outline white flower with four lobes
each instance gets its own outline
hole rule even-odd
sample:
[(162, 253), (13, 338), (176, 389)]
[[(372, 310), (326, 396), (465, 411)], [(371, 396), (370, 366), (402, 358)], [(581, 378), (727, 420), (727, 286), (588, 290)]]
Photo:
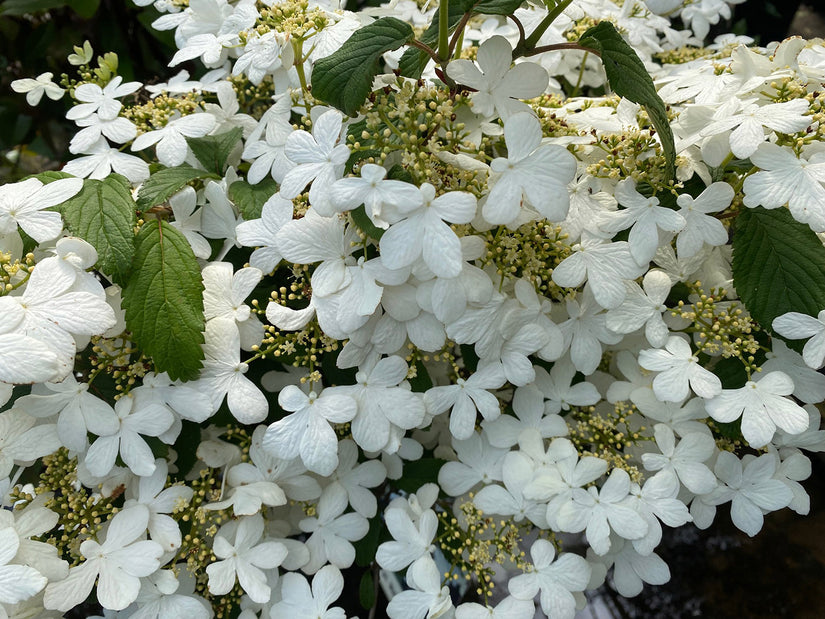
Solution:
[(726, 389), (705, 404), (706, 409), (712, 418), (723, 423), (731, 422), (741, 417), (741, 434), (753, 448), (763, 447), (770, 442), (778, 427), (790, 434), (799, 434), (807, 430), (809, 421), (807, 412), (789, 397), (794, 389), (794, 383), (788, 375), (780, 371), (758, 375), (757, 381), (748, 381), (744, 387), (737, 389)]
[(573, 619), (576, 609), (576, 602), (573, 592), (585, 591), (591, 576), (591, 569), (586, 559), (571, 553), (563, 553), (556, 558), (555, 548), (551, 542), (539, 538), (532, 544), (530, 552), (533, 571), (511, 578), (508, 584), (509, 593), (518, 600), (531, 600), (539, 593), (540, 605), (545, 614), (552, 619)]
[[(411, 211), (420, 206), (423, 200), (422, 194), (415, 185), (397, 180), (386, 180), (387, 170), (383, 167), (375, 164), (367, 163), (360, 168), (360, 177), (348, 177), (336, 181), (330, 191), (330, 200), (335, 210), (342, 212), (352, 210), (363, 204), (367, 215), (374, 225), (385, 230), (389, 225), (389, 219), (394, 221), (400, 218), (399, 213)], [(384, 212), (385, 205), (389, 207), (388, 212)]]
[(84, 83), (79, 85), (74, 89), (73, 98), (80, 102), (73, 106), (66, 114), (66, 119), (75, 120), (84, 118), (96, 113), (103, 119), (112, 119), (117, 117), (122, 107), (122, 103), (116, 99), (133, 93), (143, 85), (139, 82), (128, 82), (124, 84), (121, 76), (115, 76), (102, 88), (96, 83)]
[(48, 241), (59, 236), (63, 226), (61, 215), (56, 212), (44, 209), (58, 205), (68, 200), (81, 191), (84, 182), (77, 178), (67, 178), (56, 180), (44, 185), (41, 181), (34, 177), (17, 183), (10, 183), (0, 186), (0, 236), (17, 232), (18, 227), (38, 242)]
[(447, 192), (437, 197), (435, 186), (424, 182), (420, 188), (423, 203), (412, 210), (403, 213), (404, 218), (391, 226), (380, 238), (380, 249), (384, 265), (391, 269), (398, 269), (412, 265), (420, 256), (433, 274), (439, 277), (452, 278), (460, 274), (463, 265), (461, 242), (456, 234), (447, 223), (460, 224), (469, 223), (475, 216), (477, 205), (476, 198), (470, 192), (456, 191)]
[(532, 113), (520, 112), (507, 119), (504, 126), (505, 141), (507, 146), (507, 156), (494, 159), (491, 164), (491, 170), (499, 175), (489, 193), (482, 209), (482, 217), (490, 224), (509, 224), (516, 220), (521, 212), (522, 201), (525, 196), (541, 216), (552, 222), (562, 222), (567, 215), (569, 204), (566, 186), (574, 179), (576, 171), (576, 161), (573, 155), (559, 145), (541, 145), (542, 136), (540, 123)]
[(395, 540), (382, 543), (378, 548), (376, 554), (376, 560), (381, 567), (390, 571), (398, 572), (422, 557), (428, 557), (434, 550), (433, 540), (436, 534), (438, 526), (438, 519), (435, 512), (431, 510), (424, 511), (415, 523), (408, 512), (404, 509), (391, 507), (384, 512), (385, 526)]
[(491, 117), (496, 112), (505, 122), (510, 115), (520, 112), (530, 112), (530, 107), (516, 99), (531, 99), (543, 93), (548, 84), (549, 79), (546, 71), (541, 65), (530, 62), (522, 62), (512, 67), (512, 47), (506, 38), (497, 35), (492, 37), (479, 46), (477, 54), (477, 64), (469, 60), (456, 60), (447, 65), (447, 75), (458, 83), (476, 90), (471, 96), (471, 104), (474, 111), (485, 117)]
[(219, 560), (207, 566), (206, 571), (209, 577), (209, 591), (214, 595), (225, 595), (233, 589), (237, 580), (250, 599), (258, 603), (265, 603), (270, 600), (271, 592), (264, 571), (278, 567), (287, 558), (287, 549), (282, 543), (273, 541), (261, 541), (264, 534), (265, 523), (263, 517), (259, 514), (231, 521), (222, 527), (215, 537), (213, 543), (213, 552)]
[(284, 574), (281, 583), (281, 600), (272, 607), (271, 617), (288, 617), (292, 619), (346, 619), (345, 611), (339, 607), (330, 607), (332, 603), (340, 597), (344, 587), (344, 579), (339, 569), (333, 565), (327, 565), (319, 570), (313, 577), (311, 588), (305, 577), (301, 574), (290, 572)]
[(679, 257), (684, 258), (691, 257), (697, 254), (705, 244), (712, 246), (721, 246), (726, 244), (728, 239), (728, 232), (720, 220), (710, 215), (728, 208), (734, 197), (734, 190), (729, 184), (722, 182), (715, 182), (710, 185), (698, 196), (694, 198), (688, 194), (680, 194), (677, 199), (677, 205), (681, 208), (678, 212), (685, 220), (685, 226), (678, 234), (676, 241), (676, 246)]
[(287, 199), (292, 199), (298, 196), (308, 184), (312, 183), (309, 193), (310, 204), (322, 215), (329, 216), (335, 213), (329, 201), (330, 190), (335, 180), (341, 177), (350, 154), (349, 147), (345, 144), (338, 144), (343, 125), (343, 116), (336, 110), (328, 110), (314, 120), (311, 134), (302, 130), (294, 131), (287, 137), (284, 147), (284, 152), (287, 158), (296, 165), (286, 173), (280, 187), (280, 194)]
[(645, 470), (658, 472), (653, 478), (661, 477), (670, 482), (670, 487), (678, 490), (680, 482), (690, 491), (698, 495), (710, 493), (716, 486), (716, 478), (711, 471), (704, 463), (712, 457), (716, 449), (715, 442), (711, 436), (703, 433), (690, 433), (682, 437), (677, 447), (674, 431), (666, 424), (657, 424), (653, 427), (656, 443), (661, 453), (644, 453), (641, 457)]
[(283, 225), (292, 220), (293, 216), (293, 202), (284, 198), (278, 192), (269, 198), (263, 205), (260, 218), (242, 222), (236, 226), (236, 238), (240, 244), (249, 247), (256, 247), (250, 257), (250, 265), (259, 269), (264, 273), (271, 273), (281, 260), (282, 256), (276, 238), (277, 233)]
[(680, 402), (688, 396), (691, 388), (698, 396), (708, 399), (717, 396), (722, 390), (721, 382), (717, 376), (700, 365), (697, 357), (693, 355), (690, 344), (682, 337), (676, 335), (669, 337), (664, 349), (652, 349), (639, 351), (639, 363), (645, 369), (659, 372), (653, 381), (653, 392), (661, 402)]
[(393, 596), (386, 608), (388, 616), (392, 619), (436, 619), (449, 617), (453, 608), (449, 587), (442, 584), (442, 576), (434, 560), (428, 555), (415, 562), (408, 570), (405, 578), (411, 589), (405, 590)]
[(205, 113), (198, 113), (181, 116), (175, 115), (164, 127), (141, 134), (132, 142), (131, 151), (139, 151), (156, 144), (156, 154), (159, 161), (164, 165), (170, 167), (181, 165), (189, 152), (189, 148), (185, 138), (196, 138), (205, 136), (215, 127), (216, 121), (212, 115)]
[(264, 333), (263, 327), (259, 319), (252, 313), (250, 307), (243, 302), (252, 292), (263, 277), (263, 272), (255, 267), (242, 268), (233, 273), (233, 264), (226, 262), (211, 262), (202, 271), (204, 287), (203, 297), (204, 307), (204, 318), (208, 321), (215, 319), (233, 322), (239, 331), (241, 349), (249, 351), (254, 346), (261, 343)]
[(608, 328), (614, 332), (623, 334), (632, 333), (644, 326), (645, 337), (650, 345), (657, 348), (664, 346), (668, 338), (670, 332), (661, 315), (667, 310), (665, 301), (672, 287), (672, 283), (668, 275), (662, 271), (652, 270), (646, 273), (642, 283), (643, 289), (634, 281), (627, 281), (627, 293), (624, 301), (619, 307), (612, 309), (607, 312), (605, 321)]
[(269, 426), (263, 440), (263, 447), (278, 458), (291, 459), (299, 456), (307, 469), (323, 476), (329, 476), (338, 466), (337, 444), (338, 439), (331, 423), (345, 423), (351, 421), (357, 413), (357, 404), (354, 399), (337, 388), (328, 388), (317, 394), (313, 391), (309, 395), (305, 394), (295, 385), (287, 385), (279, 394), (278, 403), (286, 411), (291, 412)]
[(137, 504), (116, 514), (111, 520), (106, 531), (105, 540), (102, 544), (92, 539), (87, 539), (80, 544), (79, 551), (86, 561), (70, 569), (68, 577), (60, 581), (50, 583), (47, 587), (43, 602), (45, 607), (65, 612), (82, 603), (89, 595), (97, 579), (96, 596), (103, 608), (114, 610), (123, 610), (136, 600), (140, 589), (140, 579), (151, 575), (159, 569), (163, 549), (156, 541), (140, 539), (147, 529), (150, 515), (145, 505)]

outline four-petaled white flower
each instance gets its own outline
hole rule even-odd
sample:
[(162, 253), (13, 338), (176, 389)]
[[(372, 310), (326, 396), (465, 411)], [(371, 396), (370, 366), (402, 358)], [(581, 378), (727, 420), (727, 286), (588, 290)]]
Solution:
[(788, 312), (774, 319), (772, 326), (777, 333), (789, 339), (809, 339), (804, 346), (802, 354), (803, 359), (808, 366), (814, 369), (819, 369), (825, 365), (825, 308), (819, 312), (816, 318), (809, 315), (796, 312)]
[(17, 231), (18, 226), (39, 243), (56, 238), (64, 227), (59, 213), (45, 210), (68, 200), (82, 190), (83, 180), (76, 178), (68, 178), (56, 180), (44, 185), (41, 181), (34, 177), (17, 183), (11, 183), (0, 186), (0, 236)]
[(721, 380), (714, 374), (700, 365), (697, 357), (693, 355), (690, 344), (683, 338), (677, 335), (669, 337), (664, 349), (639, 351), (639, 363), (644, 369), (660, 372), (653, 380), (653, 392), (661, 402), (680, 402), (688, 396), (690, 387), (700, 397), (710, 399), (722, 392)]
[(271, 608), (271, 617), (289, 617), (293, 619), (345, 619), (345, 611), (339, 607), (330, 607), (333, 602), (340, 597), (344, 586), (344, 580), (339, 569), (333, 565), (327, 565), (319, 570), (313, 577), (311, 588), (305, 577), (299, 574), (290, 572), (284, 575), (281, 584), (281, 600)]

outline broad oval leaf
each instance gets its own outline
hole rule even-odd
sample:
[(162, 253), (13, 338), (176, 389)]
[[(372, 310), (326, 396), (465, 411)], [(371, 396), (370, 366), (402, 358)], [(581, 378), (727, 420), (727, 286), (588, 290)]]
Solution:
[(94, 246), (98, 254), (97, 267), (112, 278), (117, 284), (124, 285), (128, 278), (134, 252), (134, 227), (136, 222), (135, 205), (128, 180), (118, 174), (113, 174), (102, 180), (88, 179), (84, 181), (82, 191), (54, 209), (60, 212), (69, 231)]
[(228, 193), (228, 197), (238, 208), (244, 220), (260, 219), (264, 203), (278, 191), (278, 185), (272, 178), (266, 178), (255, 185), (251, 185), (245, 181), (240, 180), (233, 183), (229, 186)]
[(172, 379), (191, 380), (198, 377), (204, 355), (202, 348), (204, 327), (203, 286), (200, 267), (188, 242), (181, 232), (164, 221), (148, 221), (141, 229), (136, 238), (133, 272), (123, 292), (123, 304), (126, 314), (126, 325), (141, 350), (152, 358), (158, 372), (167, 372)]
[(654, 84), (643, 63), (636, 53), (626, 42), (610, 22), (602, 21), (585, 32), (578, 41), (580, 45), (597, 51), (601, 57), (606, 73), (608, 84), (615, 93), (645, 107), (654, 127), (659, 134), (668, 166), (668, 174), (672, 179), (675, 174), (675, 150), (674, 137), (667, 118), (666, 107), (655, 88)]
[(228, 131), (217, 135), (209, 135), (196, 138), (187, 137), (186, 141), (193, 154), (206, 170), (222, 176), (228, 160), (234, 149), (240, 147), (243, 131), (239, 126)]
[(220, 179), (220, 175), (188, 166), (178, 166), (171, 168), (164, 168), (153, 174), (145, 181), (138, 192), (137, 205), (140, 210), (144, 211), (165, 201), (193, 180), (205, 178)]
[(314, 65), (312, 79), (312, 92), (313, 96), (332, 105), (351, 116), (355, 115), (370, 93), (374, 77), (379, 73), (379, 60), (385, 52), (397, 49), (411, 40), (414, 35), (410, 25), (398, 19), (390, 17), (383, 17), (353, 33), (340, 49), (331, 55), (321, 59)]
[[(753, 318), (764, 328), (770, 330), (775, 317), (791, 311), (816, 316), (825, 306), (825, 247), (808, 225), (796, 221), (786, 208), (770, 210), (758, 207), (744, 210), (736, 217), (733, 239), (733, 281), (738, 294)], [(790, 341), (788, 345), (793, 347), (802, 343)]]

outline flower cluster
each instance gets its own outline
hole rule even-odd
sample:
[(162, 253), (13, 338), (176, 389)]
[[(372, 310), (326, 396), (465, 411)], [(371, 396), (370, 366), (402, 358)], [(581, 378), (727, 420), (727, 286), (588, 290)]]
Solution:
[[(796, 38), (758, 48), (747, 37), (722, 37), (704, 46), (709, 26), (730, 16), (731, 0), (595, 0), (549, 3), (474, 3), (457, 23), (407, 0), (353, 13), (326, 1), (158, 0), (155, 29), (173, 31), (178, 50), (169, 65), (196, 60), (206, 69), (195, 79), (184, 70), (162, 84), (124, 83), (110, 54), (97, 61), (88, 42), (69, 58), (78, 73), (55, 84), (50, 73), (13, 84), (32, 104), (69, 95), (67, 118), (78, 125), (64, 169), (0, 186), (0, 560), (0, 617), (54, 617), (92, 600), (116, 617), (345, 617), (344, 570), (362, 579), (360, 603), (374, 605), (380, 587), (390, 618), (509, 618), (572, 618), (585, 593), (608, 580), (625, 597), (671, 578), (656, 550), (666, 527), (710, 526), (723, 503), (738, 529), (755, 536), (772, 510), (808, 511), (809, 452), (825, 450), (819, 405), (825, 397), (825, 227), (825, 159), (823, 125), (825, 45)], [(603, 68), (605, 24), (627, 49), (622, 60), (652, 72), (631, 83)]]

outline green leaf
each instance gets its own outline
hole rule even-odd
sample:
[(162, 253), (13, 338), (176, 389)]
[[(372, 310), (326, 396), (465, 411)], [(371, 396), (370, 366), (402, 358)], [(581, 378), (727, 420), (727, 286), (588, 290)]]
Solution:
[(381, 239), (384, 231), (373, 224), (366, 213), (365, 207), (363, 204), (349, 213), (354, 224), (370, 238), (377, 241)]
[(123, 292), (123, 304), (126, 314), (126, 323), (140, 349), (152, 358), (158, 372), (166, 371), (172, 379), (191, 380), (197, 378), (204, 355), (202, 348), (204, 327), (203, 290), (201, 270), (188, 242), (181, 232), (164, 221), (148, 221), (141, 229), (136, 238), (136, 247), (132, 274)]
[(421, 458), (421, 459), (404, 463), (403, 472), (402, 477), (394, 482), (397, 488), (409, 493), (417, 492), (422, 486), (428, 483), (437, 483), (438, 473), (440, 469), (447, 461), (435, 458)]
[(232, 152), (241, 142), (243, 131), (239, 126), (218, 135), (211, 135), (195, 138), (186, 137), (187, 143), (192, 152), (205, 169), (218, 175), (222, 175), (227, 164), (228, 159)]
[(161, 204), (193, 180), (206, 178), (221, 179), (220, 175), (188, 166), (179, 166), (171, 168), (164, 168), (151, 175), (143, 184), (138, 194), (137, 205), (139, 210), (144, 211), (156, 205)]
[(472, 7), (473, 13), (492, 15), (512, 15), (521, 5), (524, 0), (483, 0)]
[(798, 312), (815, 316), (825, 307), (825, 247), (808, 225), (795, 221), (787, 209), (782, 208), (771, 210), (758, 207), (744, 210), (736, 217), (733, 239), (733, 256), (732, 265), (734, 285), (740, 298), (751, 315), (764, 329), (770, 330), (774, 318), (787, 312)]
[(422, 361), (418, 360), (415, 364), (416, 372), (416, 376), (409, 380), (411, 390), (415, 392), (425, 392), (431, 388), (432, 388), (433, 384), (432, 380), (427, 370)]
[(363, 573), (359, 586), (359, 601), (363, 609), (368, 610), (374, 606), (376, 601), (376, 595), (374, 579), (371, 571), (368, 570)]
[(412, 40), (414, 36), (411, 25), (392, 17), (383, 17), (353, 33), (339, 50), (315, 63), (312, 78), (312, 93), (314, 97), (330, 104), (351, 116), (355, 115), (370, 93), (374, 77), (379, 74), (379, 62), (383, 53), (397, 49)]
[[(420, 79), (424, 69), (430, 59), (429, 55), (423, 51), (416, 48), (410, 48), (404, 52), (399, 62), (399, 71), (401, 75), (415, 79)], [(439, 33), (439, 20), (440, 8), (437, 8), (432, 17), (430, 25), (418, 40), (432, 48), (437, 44)], [(449, 31), (452, 32), (463, 16), (470, 8), (466, 2), (450, 2), (448, 8), (448, 19)]]
[(355, 550), (355, 561), (358, 566), (365, 567), (371, 565), (375, 558), (377, 549), (383, 537), (388, 537), (383, 527), (383, 515), (380, 509), (378, 514), (369, 520), (369, 528), (367, 534), (361, 539), (353, 543)]
[(259, 219), (261, 215), (263, 204), (278, 191), (278, 185), (272, 178), (267, 178), (255, 185), (251, 185), (245, 181), (236, 181), (229, 186), (228, 193), (228, 197), (237, 207), (245, 220)]
[(100, 0), (68, 0), (67, 5), (81, 17), (85, 19), (89, 19), (93, 17), (99, 8)]
[(174, 478), (181, 481), (185, 480), (186, 475), (191, 471), (197, 461), (196, 451), (201, 441), (201, 429), (199, 424), (188, 420), (182, 420), (181, 437), (174, 445), (177, 456), (175, 463), (178, 470), (173, 475)]
[(131, 269), (134, 252), (134, 228), (136, 224), (135, 205), (128, 180), (119, 175), (113, 174), (102, 180), (85, 180), (81, 191), (77, 195), (55, 208), (62, 214), (66, 226), (72, 234), (85, 240), (96, 248), (98, 255), (97, 267), (105, 273), (111, 274), (114, 281), (122, 286), (126, 283)]
[(35, 178), (41, 181), (44, 185), (54, 181), (69, 178), (74, 178), (72, 175), (61, 171), (47, 171), (27, 176), (21, 180), (26, 180), (29, 178)]
[(578, 41), (580, 45), (596, 50), (600, 55), (606, 72), (608, 84), (616, 94), (644, 106), (661, 140), (668, 167), (668, 173), (671, 178), (675, 175), (675, 148), (673, 134), (667, 118), (666, 107), (656, 90), (652, 80), (643, 63), (636, 53), (626, 42), (610, 22), (603, 21), (586, 31)]
[(34, 14), (38, 12), (60, 8), (67, 5), (66, 0), (7, 0), (0, 5), (0, 15), (7, 16), (20, 16), (26, 14)]

